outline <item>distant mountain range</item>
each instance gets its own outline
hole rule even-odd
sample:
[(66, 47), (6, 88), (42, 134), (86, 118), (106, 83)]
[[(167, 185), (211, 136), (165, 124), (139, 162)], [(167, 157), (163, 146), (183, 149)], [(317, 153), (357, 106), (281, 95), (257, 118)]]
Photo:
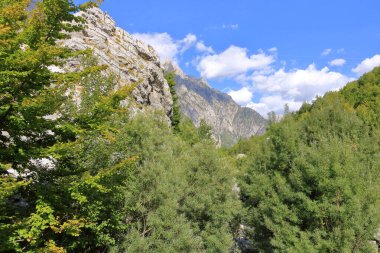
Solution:
[(179, 98), (181, 109), (183, 115), (190, 118), (197, 127), (203, 118), (206, 123), (212, 127), (213, 131), (213, 135), (219, 145), (224, 146), (229, 146), (234, 144), (240, 139), (245, 139), (255, 135), (259, 135), (264, 133), (267, 122), (261, 115), (252, 109), (240, 106), (228, 95), (210, 87), (206, 80), (188, 76), (177, 66), (167, 61), (164, 65), (165, 72), (172, 72), (175, 74), (176, 88), (176, 92)]

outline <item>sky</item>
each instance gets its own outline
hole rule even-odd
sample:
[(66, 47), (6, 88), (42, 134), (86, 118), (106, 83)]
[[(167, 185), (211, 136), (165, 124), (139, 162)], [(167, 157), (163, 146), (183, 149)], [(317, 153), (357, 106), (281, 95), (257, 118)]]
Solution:
[[(308, 102), (330, 90), (338, 90), (348, 82), (356, 79), (376, 66), (380, 66), (380, 0), (372, 0), (229, 0), (106, 0), (100, 7), (114, 18), (118, 26), (153, 46), (160, 56), (162, 62), (169, 60), (177, 63), (186, 74), (207, 79), (211, 86), (229, 94), (238, 104), (255, 109), (264, 116), (271, 111), (281, 114), (286, 103), (292, 111), (299, 109), (303, 102)], [(74, 0), (78, 5), (83, 0)]]

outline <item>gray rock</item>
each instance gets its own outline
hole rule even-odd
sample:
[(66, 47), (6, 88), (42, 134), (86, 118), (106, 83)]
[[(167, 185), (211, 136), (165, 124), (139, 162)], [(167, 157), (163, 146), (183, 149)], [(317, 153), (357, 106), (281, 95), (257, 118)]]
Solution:
[(236, 159), (242, 159), (247, 157), (247, 155), (245, 154), (238, 154), (236, 157)]
[[(95, 7), (86, 10), (85, 12), (78, 12), (76, 15), (83, 17), (85, 21), (85, 29), (80, 32), (73, 32), (70, 39), (61, 42), (63, 45), (73, 49), (80, 50), (88, 48), (92, 49), (100, 64), (104, 64), (109, 66), (109, 71), (116, 75), (117, 85), (116, 89), (121, 86), (138, 84), (132, 94), (135, 100), (135, 103), (126, 102), (133, 112), (144, 105), (148, 105), (148, 108), (161, 109), (170, 118), (172, 111), (172, 105), (173, 103), (169, 88), (162, 71), (158, 55), (152, 47), (136, 39), (122, 29), (116, 26), (115, 21), (106, 13)], [(69, 63), (69, 71), (78, 69), (80, 62), (74, 60)]]
[(230, 146), (234, 144), (240, 139), (245, 139), (255, 135), (263, 134), (267, 125), (267, 121), (258, 113), (252, 109), (240, 106), (234, 102), (232, 98), (228, 95), (210, 87), (206, 80), (194, 78), (186, 75), (174, 64), (168, 62), (164, 64), (165, 72), (174, 72), (176, 76), (175, 78), (176, 84), (175, 89), (179, 98), (182, 114), (190, 118), (194, 124), (198, 127), (203, 118), (212, 128), (214, 137), (219, 145), (224, 146)]

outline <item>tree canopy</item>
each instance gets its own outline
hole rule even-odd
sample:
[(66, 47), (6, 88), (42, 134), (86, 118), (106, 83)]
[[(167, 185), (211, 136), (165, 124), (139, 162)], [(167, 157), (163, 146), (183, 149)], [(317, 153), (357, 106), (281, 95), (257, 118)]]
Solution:
[(252, 244), (251, 249), (255, 251), (274, 252), (284, 251), (301, 252), (367, 252), (372, 250), (370, 243), (380, 225), (379, 198), (380, 191), (379, 172), (380, 145), (378, 118), (379, 99), (378, 94), (380, 76), (380, 67), (351, 83), (338, 92), (331, 92), (319, 98), (310, 105), (305, 104), (299, 112), (286, 115), (280, 123), (272, 123), (265, 135), (239, 144), (235, 147), (234, 153), (244, 152), (250, 155), (239, 165), (242, 171), (241, 180), (242, 200), (247, 211), (245, 222), (251, 229), (248, 233)]

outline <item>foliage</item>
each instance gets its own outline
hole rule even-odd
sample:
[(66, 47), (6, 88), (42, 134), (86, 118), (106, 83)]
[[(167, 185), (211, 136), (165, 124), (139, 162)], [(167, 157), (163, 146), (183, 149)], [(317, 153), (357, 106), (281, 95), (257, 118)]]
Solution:
[[(232, 234), (236, 225), (234, 220), (239, 208), (239, 203), (237, 197), (232, 191), (234, 171), (215, 149), (212, 143), (206, 141), (193, 144), (181, 139), (181, 135), (173, 135), (164, 121), (159, 117), (153, 115), (148, 117), (139, 117), (131, 121), (126, 128), (127, 136), (133, 136), (127, 145), (132, 153), (139, 157), (138, 173), (134, 181), (130, 181), (128, 189), (125, 193), (126, 207), (129, 211), (128, 220), (132, 228), (124, 237), (123, 244), (114, 248), (115, 251), (142, 252), (199, 252), (203, 251), (214, 252), (226, 252), (233, 246)], [(193, 134), (198, 131), (193, 126)]]
[[(188, 121), (181, 122), (178, 102), (174, 90), (174, 77), (167, 77), (174, 99), (173, 121), (174, 135), (163, 114), (155, 113), (131, 119), (127, 108), (122, 107), (122, 101), (129, 99), (131, 93), (138, 83), (122, 87), (115, 91), (115, 77), (96, 61), (89, 51), (74, 52), (56, 45), (56, 40), (67, 38), (67, 32), (79, 30), (80, 19), (71, 14), (78, 9), (69, 0), (47, 0), (37, 3), (33, 9), (28, 11), (29, 1), (1, 1), (0, 64), (0, 87), (1, 91), (0, 120), (0, 184), (2, 188), (0, 196), (0, 252), (102, 252), (115, 250), (171, 252), (175, 251), (210, 252), (227, 252), (233, 244), (232, 234), (236, 226), (235, 218), (239, 209), (239, 202), (232, 189), (235, 172), (215, 148), (210, 138), (210, 128), (203, 123), (198, 130)], [(63, 67), (71, 56), (81, 61), (81, 71), (68, 73), (52, 72), (49, 66)]]
[(354, 82), (349, 84), (341, 92), (330, 92), (310, 105), (305, 104), (298, 113), (287, 115), (280, 123), (272, 123), (264, 136), (241, 142), (230, 152), (234, 154), (243, 153), (249, 155), (237, 164), (242, 169), (241, 184), (241, 196), (246, 210), (245, 223), (252, 229), (247, 231), (252, 251), (275, 252), (289, 251), (295, 252), (368, 252), (372, 249), (369, 243), (380, 225), (380, 203), (378, 197), (380, 191), (379, 172), (380, 143), (379, 134), (379, 126), (377, 122), (379, 99), (377, 93), (380, 77), (378, 68)]
[(83, 11), (85, 11), (87, 9), (95, 7), (99, 7), (99, 5), (104, 1), (102, 0), (99, 0), (95, 1), (89, 1), (84, 3), (80, 5), (79, 4), (79, 9)]
[(176, 95), (175, 86), (176, 84), (175, 79), (175, 75), (174, 73), (170, 73), (166, 75), (165, 78), (167, 80), (170, 90), (171, 96), (172, 94), (173, 103), (171, 120), (174, 131), (178, 132), (179, 128), (179, 125), (181, 121), (182, 116), (181, 115), (180, 104), (179, 106), (178, 96)]
[(380, 67), (378, 67), (361, 77), (359, 80), (349, 83), (341, 92), (344, 97), (357, 112), (360, 118), (364, 120), (367, 125), (371, 126), (372, 129), (378, 129), (380, 125), (380, 98), (379, 100), (380, 92)]
[[(80, 72), (70, 75), (50, 72), (49, 65), (61, 66), (67, 59), (76, 53), (56, 45), (56, 40), (67, 38), (67, 32), (80, 30), (80, 20), (71, 13), (77, 10), (72, 1), (62, 0), (46, 0), (42, 2), (38, 2), (34, 8), (29, 10), (30, 1), (24, 0), (9, 1), (3, 0), (0, 3), (0, 125), (0, 182), (2, 189), (0, 209), (2, 213), (0, 221), (0, 237), (1, 251), (15, 247), (21, 251), (27, 248), (15, 246), (15, 242), (11, 237), (17, 230), (21, 231), (26, 224), (32, 224), (29, 220), (36, 216), (27, 216), (38, 209), (37, 197), (31, 189), (35, 184), (30, 180), (37, 175), (35, 165), (38, 159), (48, 156), (49, 149), (55, 145), (59, 139), (63, 141), (70, 141), (70, 136), (58, 134), (59, 120), (55, 121), (49, 120), (46, 116), (55, 114), (65, 99), (64, 93), (75, 80), (79, 80), (84, 74)], [(31, 243), (38, 242), (34, 238), (43, 224), (36, 224), (36, 228), (31, 230), (33, 234), (26, 234), (31, 237), (25, 238)], [(36, 203), (36, 207), (28, 204), (27, 200)], [(87, 73), (96, 69), (87, 69)]]

